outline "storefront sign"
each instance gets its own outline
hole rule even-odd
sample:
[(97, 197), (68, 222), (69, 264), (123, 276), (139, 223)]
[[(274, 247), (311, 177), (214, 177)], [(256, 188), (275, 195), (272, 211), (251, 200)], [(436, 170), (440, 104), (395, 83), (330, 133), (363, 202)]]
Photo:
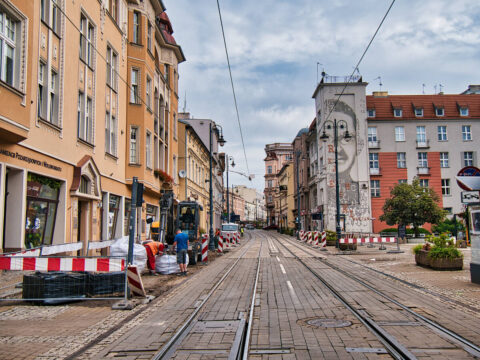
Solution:
[(12, 152), (4, 149), (0, 149), (0, 154), (3, 155), (8, 156), (12, 158), (27, 162), (27, 163), (45, 167), (46, 168), (57, 171), (62, 171), (62, 168), (51, 164), (45, 161), (42, 161), (28, 157), (17, 152)]

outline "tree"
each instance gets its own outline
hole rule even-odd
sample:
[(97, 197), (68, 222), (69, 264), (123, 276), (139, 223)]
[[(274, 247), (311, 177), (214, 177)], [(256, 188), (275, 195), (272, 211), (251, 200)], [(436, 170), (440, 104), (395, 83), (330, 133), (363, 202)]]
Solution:
[(404, 183), (396, 185), (391, 191), (391, 197), (386, 200), (383, 207), (383, 213), (380, 217), (380, 220), (385, 222), (391, 226), (396, 224), (401, 225), (413, 225), (415, 236), (418, 236), (418, 227), (426, 223), (437, 224), (445, 218), (446, 212), (438, 206), (439, 197), (433, 189), (421, 187), (418, 178), (415, 178), (411, 185)]

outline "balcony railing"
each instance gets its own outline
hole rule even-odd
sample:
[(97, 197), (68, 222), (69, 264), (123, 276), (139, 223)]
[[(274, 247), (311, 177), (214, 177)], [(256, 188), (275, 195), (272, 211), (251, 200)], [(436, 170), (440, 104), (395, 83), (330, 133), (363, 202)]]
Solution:
[(368, 141), (368, 145), (369, 149), (376, 149), (380, 148), (380, 140), (375, 140), (373, 141)]
[(380, 175), (380, 168), (370, 168), (370, 175)]
[(426, 175), (430, 174), (430, 168), (428, 167), (417, 167), (417, 171), (418, 175)]
[(419, 148), (429, 148), (429, 140), (416, 140), (416, 147)]

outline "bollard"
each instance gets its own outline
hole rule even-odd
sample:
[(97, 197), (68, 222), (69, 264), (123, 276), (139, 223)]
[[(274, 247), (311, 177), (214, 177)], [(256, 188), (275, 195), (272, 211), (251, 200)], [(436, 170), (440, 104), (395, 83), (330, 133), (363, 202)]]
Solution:
[(217, 253), (223, 253), (223, 235), (221, 235), (220, 237), (219, 235), (218, 247), (217, 251), (219, 252)]
[(202, 237), (202, 243), (201, 252), (201, 259), (202, 263), (204, 263), (208, 262), (208, 244), (209, 238), (208, 234), (203, 234)]

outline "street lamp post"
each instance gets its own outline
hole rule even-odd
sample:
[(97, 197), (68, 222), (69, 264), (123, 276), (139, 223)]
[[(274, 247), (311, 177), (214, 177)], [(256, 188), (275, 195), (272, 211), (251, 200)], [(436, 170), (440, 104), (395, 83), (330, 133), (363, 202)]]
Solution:
[(213, 221), (214, 212), (213, 199), (213, 173), (212, 169), (213, 165), (213, 155), (212, 151), (213, 143), (213, 139), (212, 132), (216, 131), (218, 138), (218, 142), (222, 147), (226, 142), (223, 136), (223, 130), (221, 126), (213, 123), (213, 120), (209, 124), (209, 192), (210, 214), (209, 242), (208, 249), (214, 252), (215, 248), (214, 238)]
[(226, 168), (227, 172), (227, 201), (227, 222), (230, 223), (230, 219), (229, 202), (229, 162), (231, 159), (232, 161), (231, 167), (235, 167), (235, 163), (233, 157), (231, 156), (227, 156), (226, 160), (227, 160)]
[(336, 187), (335, 185), (336, 193), (336, 233), (337, 237), (336, 242), (336, 248), (340, 247), (339, 246), (339, 240), (341, 237), (340, 212), (340, 206), (339, 183), (338, 160), (338, 128), (345, 129), (345, 134), (344, 136), (345, 140), (349, 140), (352, 137), (349, 133), (348, 129), (348, 125), (345, 120), (340, 120), (334, 119), (334, 121), (328, 120), (324, 122), (323, 127), (323, 132), (320, 138), (322, 141), (326, 141), (329, 137), (325, 131), (325, 125), (327, 129), (331, 129), (333, 124), (334, 136), (335, 165), (335, 179)]
[(299, 231), (301, 230), (300, 221), (300, 193), (299, 174), (299, 159), (301, 154), (301, 150), (297, 150), (296, 153), (296, 164), (297, 162), (296, 171), (296, 175), (297, 185), (296, 189), (297, 195), (297, 237), (299, 240)]

